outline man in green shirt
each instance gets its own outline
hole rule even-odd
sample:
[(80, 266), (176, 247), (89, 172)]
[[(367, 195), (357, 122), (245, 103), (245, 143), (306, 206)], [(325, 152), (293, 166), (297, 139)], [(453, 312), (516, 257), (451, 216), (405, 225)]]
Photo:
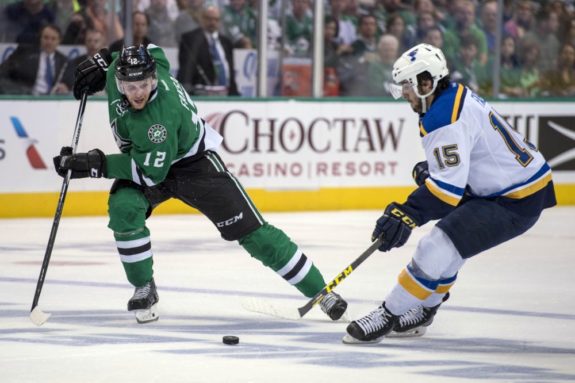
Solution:
[[(92, 94), (105, 88), (108, 95), (110, 125), (121, 153), (106, 155), (98, 149), (83, 153), (72, 154), (72, 149), (66, 146), (54, 160), (57, 172), (63, 177), (71, 169), (73, 178), (100, 177), (115, 179), (109, 198), (109, 228), (113, 230), (117, 247), (128, 281), (135, 286), (135, 293), (128, 303), (128, 311), (135, 311), (137, 322), (143, 323), (159, 319), (156, 305), (159, 300), (153, 276), (153, 257), (150, 235), (146, 222), (154, 207), (171, 198), (175, 198), (198, 210), (210, 219), (225, 240), (236, 241), (252, 256), (277, 273), (307, 297), (312, 297), (324, 287), (325, 282), (320, 272), (287, 235), (264, 220), (237, 179), (228, 171), (216, 151), (223, 138), (199, 116), (196, 106), (178, 81), (169, 74), (169, 64), (163, 51), (156, 45), (126, 47), (119, 56), (112, 58), (105, 49), (78, 66), (75, 77), (74, 94), (77, 99), (85, 92)], [(340, 319), (348, 305), (338, 294), (331, 293), (320, 302), (321, 309), (333, 320)]]

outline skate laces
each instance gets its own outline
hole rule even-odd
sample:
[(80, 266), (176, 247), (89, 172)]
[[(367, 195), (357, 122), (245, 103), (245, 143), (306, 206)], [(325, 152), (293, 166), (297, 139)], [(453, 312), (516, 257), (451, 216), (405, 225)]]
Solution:
[(136, 288), (133, 296), (132, 299), (138, 299), (145, 298), (150, 294), (151, 288), (151, 283), (148, 282), (147, 284), (141, 287), (138, 287)]
[(399, 317), (399, 323), (400, 327), (410, 326), (415, 324), (422, 323), (427, 317), (425, 310), (421, 305), (417, 306), (417, 307), (410, 310), (404, 314)]
[(355, 321), (366, 335), (377, 332), (386, 326), (392, 318), (392, 314), (387, 311), (384, 306), (381, 306), (366, 316), (362, 318)]
[(326, 314), (330, 312), (332, 308), (336, 305), (341, 298), (338, 294), (331, 292), (324, 296), (320, 303), (320, 306), (322, 310)]

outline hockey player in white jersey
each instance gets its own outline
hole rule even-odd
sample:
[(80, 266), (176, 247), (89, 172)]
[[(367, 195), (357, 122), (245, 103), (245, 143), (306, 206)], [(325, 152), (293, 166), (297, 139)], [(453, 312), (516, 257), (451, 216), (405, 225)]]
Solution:
[(397, 283), (379, 307), (367, 315), (350, 323), (343, 341), (347, 343), (376, 343), (391, 332), (400, 333), (428, 326), (456, 280), (458, 271), (469, 258), (524, 233), (536, 223), (543, 209), (554, 206), (556, 202), (550, 167), (536, 147), (511, 128), (506, 122), (488, 103), (461, 84), (450, 82), (447, 65), (442, 51), (428, 44), (420, 44), (408, 50), (395, 62), (392, 73), (396, 95), (404, 98), (419, 116), (419, 130), (427, 161), (417, 164), (413, 175), (419, 186), (403, 204), (393, 202), (387, 206), (383, 215), (378, 219), (371, 239), (384, 238), (379, 250), (386, 251), (405, 244), (413, 229), (432, 220), (439, 220), (430, 233), (421, 239), (409, 264), (400, 274)]

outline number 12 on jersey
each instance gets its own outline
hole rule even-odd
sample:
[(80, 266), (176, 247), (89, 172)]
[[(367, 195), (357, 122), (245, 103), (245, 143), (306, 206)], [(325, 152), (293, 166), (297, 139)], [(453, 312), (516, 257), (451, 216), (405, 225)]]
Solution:
[(151, 152), (147, 153), (145, 158), (144, 165), (146, 166), (150, 166), (152, 160), (153, 162), (153, 167), (159, 168), (163, 167), (164, 161), (166, 156), (166, 152), (163, 152), (157, 151), (156, 150), (153, 161), (152, 158), (153, 152)]

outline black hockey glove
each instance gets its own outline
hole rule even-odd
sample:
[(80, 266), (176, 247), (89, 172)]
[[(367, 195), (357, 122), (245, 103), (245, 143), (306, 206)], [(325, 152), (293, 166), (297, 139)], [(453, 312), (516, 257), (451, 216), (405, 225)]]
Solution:
[(391, 203), (386, 208), (383, 215), (377, 220), (375, 228), (372, 235), (372, 241), (374, 241), (381, 236), (384, 240), (378, 249), (381, 251), (388, 251), (393, 248), (403, 246), (407, 241), (411, 233), (412, 229), (418, 226), (414, 219), (406, 213), (401, 205), (395, 203)]
[(86, 153), (80, 153), (72, 154), (72, 147), (63, 147), (61, 150), (60, 155), (53, 158), (54, 164), (57, 172), (61, 177), (65, 177), (68, 170), (72, 170), (71, 178), (85, 178), (90, 177), (95, 178), (99, 178), (106, 174), (106, 159), (104, 153), (98, 149), (93, 149)]
[(422, 161), (417, 163), (414, 167), (412, 171), (412, 176), (415, 182), (418, 186), (420, 186), (424, 184), (426, 179), (429, 177), (428, 162), (426, 161)]
[(91, 95), (105, 88), (107, 71), (112, 59), (110, 52), (105, 47), (93, 56), (85, 60), (78, 65), (75, 71), (75, 77), (73, 89), (74, 97), (79, 100), (81, 97), (84, 91)]

